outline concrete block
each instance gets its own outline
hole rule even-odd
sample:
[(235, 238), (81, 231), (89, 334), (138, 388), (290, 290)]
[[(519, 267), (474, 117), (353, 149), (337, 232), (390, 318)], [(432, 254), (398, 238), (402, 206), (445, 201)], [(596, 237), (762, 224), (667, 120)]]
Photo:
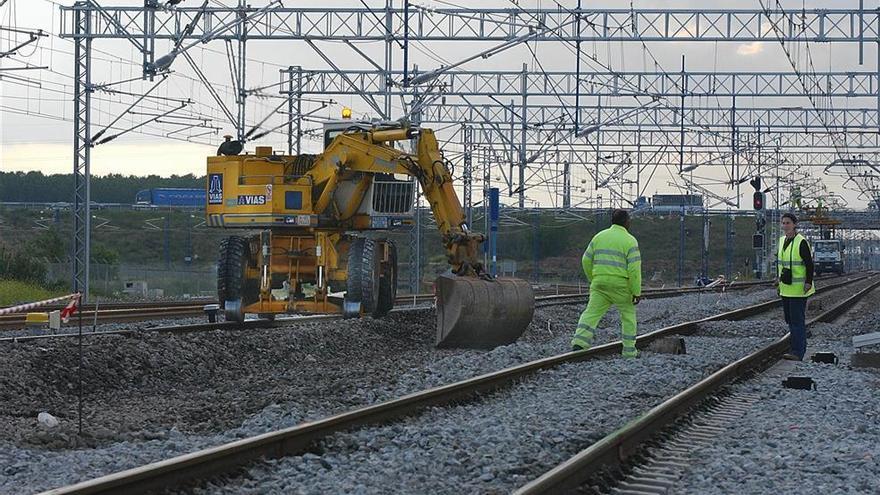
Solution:
[(880, 368), (880, 353), (872, 352), (861, 352), (859, 353), (852, 354), (851, 359), (851, 364), (853, 367), (868, 368)]
[(853, 347), (859, 348), (871, 345), (880, 344), (880, 332), (875, 332), (866, 334), (853, 336), (852, 339)]
[(56, 310), (49, 312), (49, 328), (53, 330), (59, 330), (61, 326), (61, 319), (59, 310)]
[(664, 337), (649, 344), (646, 350), (651, 352), (669, 354), (686, 354), (686, 351), (684, 339), (680, 337)]

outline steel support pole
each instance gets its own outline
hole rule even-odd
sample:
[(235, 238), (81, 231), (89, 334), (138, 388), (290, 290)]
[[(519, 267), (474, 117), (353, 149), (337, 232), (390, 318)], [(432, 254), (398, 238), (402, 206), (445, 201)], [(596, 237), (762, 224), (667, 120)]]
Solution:
[(392, 5), (393, 0), (386, 0), (385, 11), (385, 47), (384, 66), (385, 70), (384, 79), (384, 118), (391, 121), (391, 100), (392, 98), (391, 91), (393, 84), (392, 72), (393, 68), (392, 48), (394, 40)]
[[(287, 155), (299, 155), (301, 152), (301, 138), (302, 134), (301, 130), (302, 100), (302, 70), (300, 66), (289, 66), (288, 69), (281, 71), (282, 78), (280, 84), (283, 85), (286, 81), (286, 87), (279, 92), (287, 98), (286, 120), (286, 129)], [(285, 82), (285, 73), (287, 78)]]
[(731, 100), (731, 110), (730, 114), (731, 128), (731, 141), (732, 163), (732, 177), (736, 183), (737, 193), (736, 205), (738, 209), (741, 207), (741, 199), (740, 182), (741, 178), (740, 175), (739, 158), (737, 146), (736, 108), (736, 97), (734, 96)]
[(574, 129), (574, 133), (576, 136), (579, 132), (579, 127), (580, 123), (579, 119), (580, 97), (580, 89), (581, 85), (580, 81), (581, 75), (581, 42), (580, 38), (581, 32), (581, 0), (578, 0), (577, 9), (576, 31), (578, 38), (576, 42), (576, 77), (575, 82), (576, 86), (575, 90)]
[(535, 283), (540, 283), (540, 227), (541, 221), (539, 209), (535, 216), (535, 222), (533, 226), (533, 275)]
[(246, 44), (247, 34), (247, 23), (246, 19), (248, 6), (245, 0), (239, 0), (238, 10), (238, 14), (241, 21), (237, 26), (238, 55), (236, 67), (237, 73), (237, 124), (237, 139), (242, 142), (245, 141), (246, 125), (246, 102), (247, 98), (246, 89), (246, 60), (247, 48)]
[(74, 225), (72, 252), (72, 290), (83, 294), (83, 302), (87, 301), (89, 296), (91, 214), (90, 213), (90, 152), (91, 148), (90, 113), (92, 87), (91, 80), (91, 24), (92, 2), (76, 2), (75, 25), (76, 35), (74, 42), (74, 153), (73, 161), (74, 195), (73, 221)]
[[(411, 230), (410, 241), (410, 285), (411, 293), (416, 294), (420, 292), (421, 272), (421, 244), (423, 227), (420, 207), (422, 190), (419, 182), (415, 180), (415, 203), (414, 201), (415, 224)], [(417, 111), (412, 114), (412, 124), (417, 128), (421, 123), (421, 113)], [(418, 101), (418, 89), (413, 90), (413, 101)], [(417, 140), (412, 141), (413, 151), (417, 148)]]
[(416, 294), (420, 293), (421, 273), (421, 253), (422, 249), (421, 244), (423, 226), (422, 222), (421, 207), (421, 187), (417, 182), (416, 187), (417, 198), (415, 205), (415, 212), (414, 247), (415, 248), (411, 256), (412, 261), (411, 268), (411, 285), (412, 293)]
[(142, 69), (144, 74), (149, 74), (149, 80), (154, 81), (154, 71), (150, 70), (154, 61), (155, 45), (155, 20), (156, 8), (158, 8), (158, 4), (157, 0), (144, 0), (143, 39), (142, 43), (143, 47), (142, 56)]
[(680, 228), (678, 260), (678, 266), (677, 283), (680, 288), (683, 284), (684, 265), (685, 245), (685, 207), (683, 204), (680, 209)]
[[(642, 158), (642, 154), (641, 145), (640, 139), (636, 145), (636, 154), (637, 160), (636, 167), (636, 176), (635, 183), (636, 189), (635, 200), (637, 203), (642, 195), (641, 186)], [(641, 135), (641, 126), (638, 128), (638, 132), (637, 136)]]
[[(509, 142), (511, 145), (511, 149), (509, 155), (510, 162), (509, 165), (509, 174), (507, 179), (509, 194), (512, 197), (514, 193), (514, 189), (513, 185), (514, 181), (513, 177), (514, 169), (514, 150), (512, 149), (516, 140), (515, 133), (516, 133), (515, 110), (515, 102), (512, 98), (510, 101), (510, 131)], [(520, 150), (516, 150), (516, 154), (520, 154)]]
[(303, 84), (303, 73), (301, 67), (297, 67), (297, 81), (296, 85), (297, 89), (296, 96), (296, 115), (295, 119), (296, 125), (296, 134), (294, 144), (295, 145), (294, 150), (296, 155), (302, 154), (302, 137), (303, 133), (302, 128), (302, 106)]
[(473, 127), (469, 125), (463, 125), (462, 129), (463, 151), (464, 149), (463, 160), (463, 173), (462, 177), (463, 185), (463, 205), (465, 212), (465, 219), (469, 228), (472, 228), (473, 216), (472, 207), (473, 203), (472, 196), (473, 170)]
[(704, 208), (702, 217), (703, 223), (702, 227), (701, 264), (701, 276), (705, 279), (709, 278), (709, 256), (710, 234), (710, 219), (708, 213), (708, 209)]
[(497, 275), (497, 254), (498, 236), (500, 212), (499, 191), (497, 188), (490, 188), (489, 193), (489, 201), (490, 222), (489, 239), (490, 261), (490, 273), (493, 278)]
[[(595, 152), (596, 152), (595, 161), (594, 190), (594, 191), (598, 191), (599, 187), (600, 168), (601, 146), (602, 130), (600, 126), (594, 133), (596, 141)], [(597, 99), (597, 122), (599, 123), (603, 122), (603, 117), (602, 98), (600, 95)], [(589, 137), (585, 138), (589, 140)], [(600, 203), (599, 207), (601, 207)]]
[[(491, 172), (492, 160), (488, 149), (484, 148), (482, 153), (483, 159), (482, 163), (483, 169), (483, 198), (482, 202), (484, 221), (483, 231), (487, 236), (490, 231), (490, 206), (489, 202), (491, 183)], [(483, 242), (484, 254), (484, 268), (489, 266), (489, 242)]]
[(733, 246), (733, 217), (730, 210), (728, 208), (726, 215), (725, 244), (725, 276), (728, 281), (732, 281), (732, 268)]
[(685, 125), (684, 123), (686, 83), (685, 62), (685, 56), (682, 54), (681, 75), (681, 99), (680, 104), (681, 104), (679, 117), (680, 125), (680, 141), (679, 164), (679, 173), (682, 173), (684, 168), (685, 140)]
[(286, 126), (287, 130), (287, 155), (294, 155), (294, 143), (295, 139), (294, 132), (294, 115), (295, 110), (294, 97), (294, 83), (295, 75), (294, 73), (295, 67), (290, 65), (288, 69), (287, 90), (287, 117), (288, 121)]
[(409, 0), (404, 0), (404, 21), (403, 44), (403, 59), (402, 63), (403, 67), (403, 78), (402, 83), (404, 87), (409, 87), (409, 75), (408, 70), (409, 56)]
[(568, 162), (564, 162), (563, 167), (563, 200), (562, 204), (564, 209), (571, 208), (571, 180), (570, 165)]
[(858, 56), (858, 64), (863, 66), (864, 62), (864, 0), (859, 0), (859, 16), (858, 14), (859, 29)]
[(522, 102), (522, 110), (520, 131), (521, 131), (518, 174), (518, 205), (521, 209), (525, 207), (525, 177), (528, 116), (527, 96), (528, 92), (528, 67), (524, 62), (521, 80)]

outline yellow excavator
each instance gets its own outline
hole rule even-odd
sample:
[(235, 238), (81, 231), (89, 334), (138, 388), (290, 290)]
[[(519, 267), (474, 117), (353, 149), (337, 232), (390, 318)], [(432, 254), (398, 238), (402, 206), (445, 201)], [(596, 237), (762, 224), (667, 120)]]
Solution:
[[(480, 261), (484, 236), (469, 229), (462, 206), (454, 190), (450, 168), (431, 129), (413, 127), (405, 123), (381, 124), (343, 120), (324, 124), (325, 149), (320, 155), (276, 155), (270, 147), (256, 147), (254, 154), (242, 154), (243, 144), (228, 137), (218, 150), (218, 156), (208, 157), (206, 221), (210, 227), (251, 231), (246, 235), (229, 236), (221, 241), (218, 265), (218, 296), (227, 320), (244, 321), (246, 313), (271, 318), (280, 313), (313, 314), (341, 313), (348, 317), (383, 317), (395, 306), (398, 278), (396, 245), (381, 234), (399, 226), (412, 223), (416, 181), (427, 199), (440, 232), (450, 270), (436, 279), (437, 347), (490, 348), (515, 342), (530, 324), (534, 310), (534, 294), (531, 285), (520, 279), (490, 277)], [(411, 154), (395, 147), (410, 144)]]

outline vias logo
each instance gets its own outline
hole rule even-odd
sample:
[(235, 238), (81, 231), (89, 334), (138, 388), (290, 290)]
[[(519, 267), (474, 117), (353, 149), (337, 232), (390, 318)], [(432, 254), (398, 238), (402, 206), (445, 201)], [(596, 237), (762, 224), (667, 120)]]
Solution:
[(208, 204), (223, 204), (223, 180), (222, 178), (223, 174), (209, 174), (208, 197)]
[(238, 205), (242, 206), (259, 205), (266, 205), (266, 195), (238, 195)]

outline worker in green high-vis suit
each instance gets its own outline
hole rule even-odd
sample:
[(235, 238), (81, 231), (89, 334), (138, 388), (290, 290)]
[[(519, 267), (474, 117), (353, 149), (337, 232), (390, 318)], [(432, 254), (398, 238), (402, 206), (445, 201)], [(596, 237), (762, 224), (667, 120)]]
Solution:
[(612, 304), (619, 310), (622, 327), (623, 357), (636, 358), (638, 354), (636, 347), (637, 324), (635, 306), (639, 302), (641, 293), (641, 257), (637, 240), (629, 233), (630, 219), (627, 210), (617, 209), (612, 212), (612, 225), (594, 236), (583, 254), (582, 261), (583, 270), (590, 282), (589, 300), (586, 308), (581, 315), (571, 344), (574, 352), (590, 348), (596, 326)]

